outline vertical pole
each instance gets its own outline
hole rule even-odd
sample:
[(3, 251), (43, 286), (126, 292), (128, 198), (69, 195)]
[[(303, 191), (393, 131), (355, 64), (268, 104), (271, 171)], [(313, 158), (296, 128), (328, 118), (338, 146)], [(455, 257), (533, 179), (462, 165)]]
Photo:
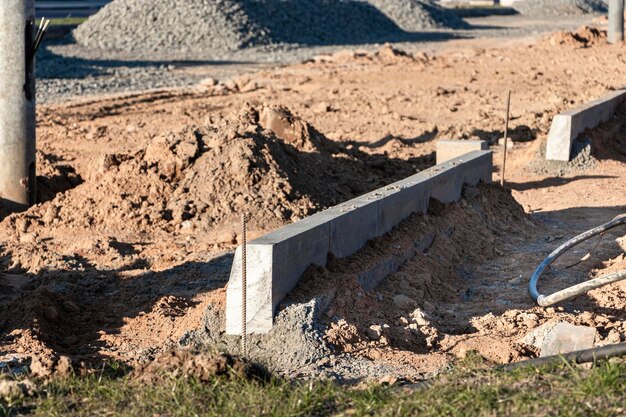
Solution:
[(510, 116), (510, 108), (511, 92), (509, 89), (507, 97), (506, 116), (505, 120), (504, 141), (503, 158), (501, 178), (501, 186), (504, 186), (505, 182), (506, 160), (507, 156), (508, 140), (509, 120)]
[(242, 218), (242, 323), (241, 346), (241, 356), (245, 358), (247, 355), (247, 215), (243, 213)]
[(9, 211), (23, 211), (36, 202), (36, 181), (35, 88), (34, 59), (31, 53), (35, 34), (35, 0), (0, 0), (0, 7), (0, 206)]
[(609, 0), (608, 25), (608, 43), (615, 44), (624, 41), (624, 0)]

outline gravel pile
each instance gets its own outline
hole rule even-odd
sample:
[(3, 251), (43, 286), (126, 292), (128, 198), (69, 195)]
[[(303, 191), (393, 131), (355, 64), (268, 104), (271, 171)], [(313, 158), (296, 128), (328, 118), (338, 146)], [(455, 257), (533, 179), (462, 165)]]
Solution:
[(431, 3), (418, 0), (189, 0), (178, 3), (174, 8), (169, 2), (156, 2), (149, 0), (114, 0), (74, 31), (74, 37), (79, 45), (90, 49), (143, 54), (153, 52), (203, 52), (208, 56), (223, 57), (239, 50), (258, 47), (270, 50), (282, 45), (341, 45), (389, 42), (411, 40), (409, 32), (427, 28), (462, 27), (464, 22), (457, 16)]
[(551, 16), (575, 16), (589, 14), (597, 14), (606, 13), (608, 10), (606, 2), (599, 0), (523, 0), (515, 3), (514, 8), (523, 15), (536, 17)]
[(430, 29), (441, 29), (445, 28), (454, 29), (459, 29), (468, 28), (469, 26), (462, 18), (452, 11), (444, 8), (430, 1), (426, 0), (365, 0), (378, 9), (395, 22), (399, 27), (408, 32), (412, 32)]

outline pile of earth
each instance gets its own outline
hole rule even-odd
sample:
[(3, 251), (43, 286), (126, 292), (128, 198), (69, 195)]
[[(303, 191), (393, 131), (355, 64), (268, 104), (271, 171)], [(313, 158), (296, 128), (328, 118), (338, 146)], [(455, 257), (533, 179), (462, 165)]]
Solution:
[[(250, 356), (274, 371), (295, 376), (365, 377), (374, 379), (394, 375), (415, 379), (445, 368), (466, 339), (474, 339), (481, 345), (476, 347), (491, 360), (502, 363), (517, 359), (521, 355), (506, 338), (495, 336), (488, 323), (479, 333), (470, 324), (473, 319), (495, 320), (493, 315), (520, 304), (519, 294), (506, 294), (519, 301), (504, 306), (492, 295), (508, 293), (507, 275), (487, 284), (476, 270), (492, 260), (507, 255), (511, 249), (528, 239), (535, 227), (508, 190), (493, 185), (465, 186), (461, 200), (457, 203), (443, 204), (431, 199), (428, 213), (411, 215), (387, 235), (372, 240), (354, 255), (341, 259), (331, 258), (325, 267), (314, 265), (308, 268), (295, 289), (279, 305), (273, 329), (267, 335), (254, 335), (249, 338)], [(223, 309), (209, 308), (204, 327), (197, 335), (199, 344), (215, 349), (237, 352), (239, 338), (224, 335)], [(374, 274), (378, 283), (369, 281)], [(522, 329), (515, 336), (524, 336)], [(528, 304), (523, 296), (520, 303)], [(479, 288), (482, 283), (490, 289)]]
[(566, 31), (555, 32), (546, 38), (545, 42), (551, 46), (567, 45), (581, 47), (588, 47), (607, 43), (607, 32), (593, 27), (586, 26), (582, 26), (575, 31), (576, 32)]
[(514, 8), (521, 14), (532, 17), (557, 16), (576, 16), (590, 14), (600, 14), (608, 12), (607, 4), (602, 0), (523, 0), (515, 3)]
[(138, 242), (156, 238), (159, 233), (203, 236), (201, 240), (227, 244), (236, 243), (242, 214), (250, 215), (249, 229), (253, 231), (268, 231), (408, 176), (433, 164), (432, 157), (409, 161), (389, 158), (384, 154), (367, 154), (355, 148), (348, 149), (336, 144), (284, 108), (265, 106), (257, 109), (246, 104), (241, 111), (211, 122), (207, 127), (188, 126), (179, 131), (156, 137), (146, 146), (127, 154), (107, 154), (93, 164), (93, 169), (85, 175), (83, 183), (24, 213), (8, 216), (0, 225), (0, 235), (6, 245), (3, 266), (10, 268), (9, 258), (25, 267), (36, 260), (35, 252), (57, 231), (64, 231), (76, 237), (86, 235), (85, 247), (64, 247), (63, 251), (94, 253), (118, 246), (115, 242)]
[(148, 0), (115, 0), (104, 7), (74, 31), (74, 37), (78, 44), (89, 49), (145, 54), (152, 52), (202, 52), (215, 56), (224, 56), (235, 51), (252, 47), (271, 48), (283, 44), (324, 45), (372, 43), (407, 39), (407, 31), (446, 27), (463, 27), (464, 23), (458, 16), (429, 2), (417, 0), (388, 1), (380, 0), (188, 0), (173, 7), (166, 2), (156, 2)]
[(439, 29), (443, 28), (458, 29), (470, 27), (464, 20), (451, 10), (444, 8), (429, 0), (365, 0), (382, 12), (396, 23), (399, 27), (408, 32), (414, 32), (429, 29)]

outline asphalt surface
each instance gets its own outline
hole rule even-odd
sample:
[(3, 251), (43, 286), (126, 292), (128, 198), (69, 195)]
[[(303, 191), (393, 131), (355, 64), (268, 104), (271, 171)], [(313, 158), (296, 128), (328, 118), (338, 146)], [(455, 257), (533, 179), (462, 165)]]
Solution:
[(76, 17), (85, 17), (95, 13), (104, 5), (112, 0), (67, 0), (45, 1), (37, 1), (36, 3), (36, 15), (39, 17), (55, 18)]

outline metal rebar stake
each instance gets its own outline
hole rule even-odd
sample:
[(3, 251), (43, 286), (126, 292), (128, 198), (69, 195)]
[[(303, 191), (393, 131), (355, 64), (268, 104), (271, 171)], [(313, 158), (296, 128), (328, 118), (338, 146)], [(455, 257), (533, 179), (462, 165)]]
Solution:
[(247, 356), (247, 215), (243, 213), (242, 218), (242, 289), (242, 323), (241, 346), (241, 354), (244, 358)]
[(508, 91), (507, 101), (505, 125), (504, 138), (503, 161), (502, 165), (501, 182), (501, 186), (504, 186), (505, 182), (506, 158), (507, 154), (508, 142), (508, 134), (509, 126), (510, 110), (511, 90)]

